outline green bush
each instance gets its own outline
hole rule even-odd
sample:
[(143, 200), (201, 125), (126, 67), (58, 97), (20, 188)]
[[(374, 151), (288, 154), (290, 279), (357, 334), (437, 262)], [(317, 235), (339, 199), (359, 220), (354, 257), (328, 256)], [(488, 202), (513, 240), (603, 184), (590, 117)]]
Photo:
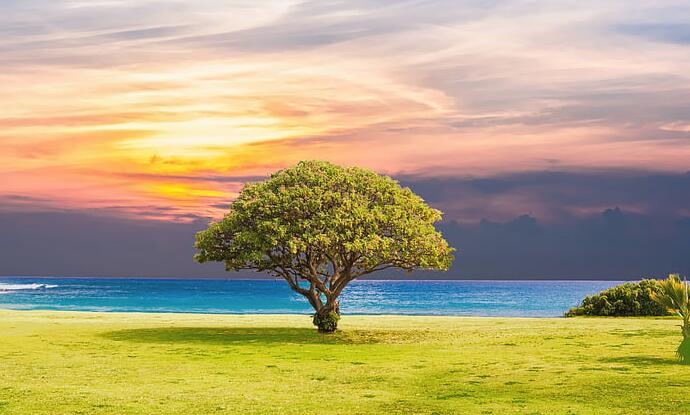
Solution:
[(644, 279), (638, 282), (627, 283), (610, 288), (599, 293), (585, 298), (580, 305), (571, 309), (565, 313), (565, 317), (580, 316), (664, 316), (669, 315), (668, 311), (652, 299), (652, 293), (660, 293), (660, 286), (658, 280)]

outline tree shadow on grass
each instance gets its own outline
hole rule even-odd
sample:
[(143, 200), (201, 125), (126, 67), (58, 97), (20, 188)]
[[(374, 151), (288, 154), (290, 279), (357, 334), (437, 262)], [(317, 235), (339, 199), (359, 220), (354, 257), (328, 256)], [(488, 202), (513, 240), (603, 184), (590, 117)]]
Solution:
[(318, 333), (316, 329), (304, 328), (291, 328), (269, 327), (264, 328), (214, 327), (162, 327), (160, 328), (150, 328), (119, 330), (103, 333), (102, 337), (112, 340), (145, 343), (197, 343), (222, 345), (245, 344), (275, 344), (279, 343), (290, 344), (363, 344), (390, 343), (401, 343), (399, 333), (384, 331), (363, 330), (343, 331), (325, 335)]
[(669, 365), (676, 365), (680, 364), (677, 359), (648, 356), (627, 356), (625, 357), (616, 357), (604, 358), (600, 359), (601, 362), (606, 363), (615, 363), (632, 365), (637, 366), (646, 366)]
[(649, 329), (647, 330), (642, 330), (626, 331), (622, 330), (618, 331), (614, 331), (615, 334), (625, 337), (653, 337), (657, 338), (662, 337), (676, 337), (677, 333), (676, 331), (657, 329)]

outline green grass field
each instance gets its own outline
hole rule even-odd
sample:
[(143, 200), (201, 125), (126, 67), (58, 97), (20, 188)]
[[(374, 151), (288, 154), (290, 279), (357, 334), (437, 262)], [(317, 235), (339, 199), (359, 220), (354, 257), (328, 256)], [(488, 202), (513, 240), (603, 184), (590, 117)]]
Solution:
[(268, 316), (39, 312), (0, 311), (0, 414), (484, 414), (690, 414), (690, 367), (676, 364), (673, 351), (681, 339), (676, 321), (667, 319), (547, 319), (368, 316), (343, 316), (340, 333), (324, 337), (313, 329), (307, 316)]

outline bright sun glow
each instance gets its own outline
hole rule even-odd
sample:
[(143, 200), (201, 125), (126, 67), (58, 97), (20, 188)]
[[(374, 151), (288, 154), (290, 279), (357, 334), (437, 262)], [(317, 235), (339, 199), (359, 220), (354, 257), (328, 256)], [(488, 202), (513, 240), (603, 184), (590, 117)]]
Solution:
[[(655, 33), (620, 25), (628, 7), (625, 3), (580, 2), (567, 10), (545, 1), (537, 8), (507, 7), (485, 14), (472, 6), (456, 11), (402, 3), (382, 10), (363, 3), (318, 8), (307, 13), (297, 2), (272, 1), (239, 5), (203, 1), (163, 12), (161, 3), (152, 1), (94, 2), (54, 1), (39, 9), (9, 4), (0, 16), (0, 27), (7, 28), (0, 42), (0, 96), (4, 104), (0, 124), (0, 198), (17, 201), (29, 196), (37, 200), (32, 206), (119, 209), (126, 215), (157, 216), (151, 207), (166, 207), (160, 219), (217, 216), (222, 210), (201, 206), (229, 201), (245, 181), (307, 158), (369, 167), (388, 174), (489, 177), (504, 173), (558, 169), (642, 169), (678, 172), (690, 169), (689, 118), (678, 109), (690, 106), (690, 55), (682, 42), (654, 39)], [(660, 8), (646, 3), (636, 9), (639, 15), (671, 20)]]

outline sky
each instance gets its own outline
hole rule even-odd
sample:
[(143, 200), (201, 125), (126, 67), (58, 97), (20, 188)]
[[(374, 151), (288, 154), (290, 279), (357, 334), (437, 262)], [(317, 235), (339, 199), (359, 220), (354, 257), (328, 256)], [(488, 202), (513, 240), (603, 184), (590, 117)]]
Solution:
[(0, 11), (0, 275), (165, 276), (222, 276), (222, 269), (191, 263), (193, 233), (224, 213), (245, 182), (257, 180), (306, 158), (371, 168), (400, 180), (446, 214), (441, 229), (459, 250), (457, 262), (445, 278), (617, 278), (690, 271), (690, 23), (690, 4), (686, 1), (563, 0), (311, 1), (3, 0)]

